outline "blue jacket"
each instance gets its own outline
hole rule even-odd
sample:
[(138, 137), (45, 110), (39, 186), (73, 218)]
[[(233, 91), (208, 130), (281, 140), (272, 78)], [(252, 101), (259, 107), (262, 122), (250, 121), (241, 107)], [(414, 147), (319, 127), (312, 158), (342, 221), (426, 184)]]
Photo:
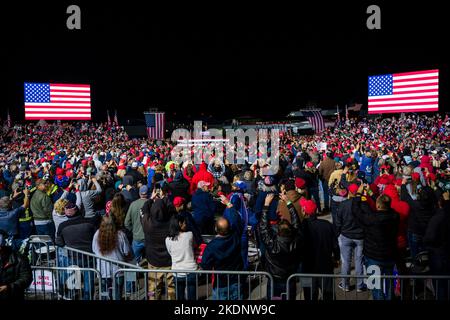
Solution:
[[(242, 233), (239, 231), (242, 230), (242, 220), (239, 213), (233, 208), (227, 208), (224, 213), (224, 217), (229, 221), (231, 228), (230, 234), (226, 236), (218, 236), (215, 238), (207, 245), (202, 257), (201, 268), (205, 270), (218, 270), (239, 271), (243, 270), (243, 263), (241, 253), (241, 241)], [(217, 276), (215, 283), (218, 287), (227, 287), (228, 283), (233, 283), (238, 281), (237, 276), (231, 276), (228, 280), (226, 275), (222, 276)]]
[(198, 226), (201, 226), (203, 221), (209, 220), (213, 220), (215, 213), (216, 209), (216, 205), (213, 199), (211, 194), (200, 189), (197, 189), (192, 198), (192, 202), (193, 216), (195, 221)]
[(361, 156), (357, 150), (354, 155), (355, 155), (355, 160), (359, 162), (360, 164), (360, 170), (365, 172), (365, 175), (368, 176), (372, 176), (373, 172), (373, 159), (364, 155)]

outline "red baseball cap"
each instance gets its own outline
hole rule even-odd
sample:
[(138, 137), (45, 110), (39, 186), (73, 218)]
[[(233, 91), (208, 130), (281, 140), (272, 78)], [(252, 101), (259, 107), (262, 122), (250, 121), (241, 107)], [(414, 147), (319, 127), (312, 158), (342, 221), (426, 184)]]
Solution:
[(356, 184), (351, 184), (348, 188), (349, 192), (353, 193), (351, 194), (356, 194), (359, 188), (360, 187)]
[(305, 188), (306, 183), (304, 179), (298, 177), (296, 178), (295, 179), (295, 187), (299, 189)]
[(185, 199), (181, 197), (178, 196), (174, 198), (173, 203), (175, 207), (179, 207), (183, 205), (185, 203)]
[(313, 200), (308, 200), (304, 202), (304, 204), (303, 209), (305, 214), (309, 216), (310, 216), (316, 213), (317, 207), (317, 206)]

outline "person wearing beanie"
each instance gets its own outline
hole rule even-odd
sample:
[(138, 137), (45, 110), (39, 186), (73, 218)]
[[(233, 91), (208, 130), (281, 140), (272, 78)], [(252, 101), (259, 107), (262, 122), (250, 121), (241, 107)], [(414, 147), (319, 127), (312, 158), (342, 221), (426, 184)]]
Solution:
[(173, 181), (169, 183), (169, 189), (171, 193), (171, 198), (173, 199), (176, 197), (181, 197), (185, 199), (189, 202), (191, 198), (191, 197), (189, 193), (189, 187), (190, 187), (189, 183), (183, 176), (183, 174), (181, 170), (177, 171), (176, 172)]
[(124, 225), (127, 230), (132, 233), (132, 250), (137, 263), (139, 263), (143, 256), (145, 248), (145, 239), (140, 217), (141, 210), (145, 203), (148, 199), (148, 195), (149, 191), (147, 185), (142, 185), (139, 190), (139, 199), (133, 201), (128, 208), (125, 219)]
[[(313, 200), (309, 200), (301, 199), (300, 202), (305, 218), (303, 222), (305, 231), (304, 236), (304, 256), (302, 266), (302, 273), (309, 274), (334, 274), (334, 268), (338, 264), (340, 257), (340, 250), (334, 227), (329, 221), (317, 218), (317, 206)], [(311, 287), (304, 287), (304, 299), (309, 301), (318, 299), (319, 289), (322, 293), (323, 300), (333, 300), (333, 278), (313, 278)]]
[[(363, 242), (364, 234), (363, 230), (354, 217), (352, 208), (353, 206), (353, 200), (357, 193), (359, 187), (355, 184), (351, 184), (348, 188), (348, 199), (340, 203), (339, 207), (337, 208), (335, 226), (340, 248), (342, 266), (341, 267), (341, 275), (345, 276), (349, 275), (351, 270), (352, 256), (354, 256), (355, 274), (357, 276), (364, 276), (363, 257)], [(340, 289), (347, 292), (350, 291), (350, 287), (349, 278), (343, 277), (339, 285)], [(364, 285), (363, 278), (358, 278), (356, 288), (358, 293), (366, 290), (366, 286)]]
[[(84, 217), (76, 204), (69, 201), (65, 206), (64, 210), (67, 220), (60, 223), (56, 236), (55, 244), (59, 247), (67, 246), (76, 249), (91, 253), (93, 253), (92, 246), (92, 242), (96, 229), (95, 221)], [(94, 290), (94, 277), (90, 271), (83, 271), (84, 276), (83, 297), (84, 300), (91, 300), (95, 293)], [(82, 268), (88, 268), (94, 265), (93, 259), (89, 257), (80, 261), (70, 256), (61, 256), (60, 266), (65, 267), (75, 264)]]
[[(65, 208), (68, 203), (70, 202), (69, 198), (70, 192), (73, 188), (74, 184), (71, 183), (64, 191), (60, 198), (55, 202), (52, 215), (55, 226), (55, 240), (56, 238), (59, 227), (60, 224), (65, 221), (68, 220), (68, 216), (66, 216), (65, 212)], [(81, 208), (81, 197), (80, 192), (76, 192), (76, 200), (75, 204), (79, 211)]]

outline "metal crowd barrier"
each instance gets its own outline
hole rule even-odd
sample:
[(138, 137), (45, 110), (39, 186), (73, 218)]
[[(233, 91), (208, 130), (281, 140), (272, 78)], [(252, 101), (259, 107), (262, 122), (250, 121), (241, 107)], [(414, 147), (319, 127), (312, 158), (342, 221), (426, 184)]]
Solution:
[[(137, 300), (270, 300), (271, 298), (267, 290), (267, 285), (273, 286), (273, 278), (268, 272), (198, 270), (178, 270), (146, 269), (137, 270), (129, 269), (120, 269), (115, 272), (112, 285), (113, 297)], [(136, 287), (131, 288), (123, 285), (122, 277), (125, 277), (129, 273), (135, 274), (137, 279), (136, 283)], [(132, 291), (127, 293), (127, 289)], [(118, 289), (120, 293), (117, 294)]]
[[(362, 275), (364, 276), (332, 274), (327, 275), (321, 274), (293, 274), (286, 280), (286, 297), (290, 300), (399, 300), (403, 301), (418, 300), (450, 300), (450, 276), (418, 275)], [(365, 290), (357, 290), (356, 285), (358, 279), (362, 279), (364, 284)], [(349, 280), (349, 286), (340, 288), (339, 285), (343, 279)]]
[[(100, 272), (93, 268), (82, 268), (74, 266), (68, 267), (42, 267), (32, 266), (32, 271), (33, 281), (30, 286), (25, 292), (26, 299), (31, 300), (58, 300), (62, 299), (67, 300), (98, 300), (102, 295), (102, 287), (97, 290), (92, 285), (101, 281)], [(83, 274), (84, 281), (81, 281), (81, 274)], [(63, 278), (66, 284), (60, 283)]]

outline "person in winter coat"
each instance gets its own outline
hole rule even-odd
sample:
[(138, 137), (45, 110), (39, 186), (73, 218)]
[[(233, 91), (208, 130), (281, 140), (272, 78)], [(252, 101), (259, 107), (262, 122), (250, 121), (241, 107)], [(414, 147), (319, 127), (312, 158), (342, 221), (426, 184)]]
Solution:
[[(216, 225), (217, 236), (212, 241), (208, 243), (202, 256), (202, 260), (200, 265), (203, 270), (216, 270), (239, 271), (243, 271), (243, 264), (241, 252), (242, 246), (241, 247), (242, 231), (243, 229), (241, 216), (225, 196), (221, 196), (221, 202), (227, 206), (223, 216), (217, 220)], [(213, 300), (237, 300), (242, 299), (242, 280), (235, 276), (218, 275), (215, 279), (213, 290)]]
[(196, 172), (192, 178), (190, 189), (191, 194), (193, 194), (196, 190), (200, 181), (204, 181), (209, 183), (211, 186), (214, 185), (214, 177), (207, 169), (207, 164), (203, 162), (200, 166), (199, 170)]
[(209, 163), (208, 168), (208, 172), (209, 172), (213, 175), (215, 179), (219, 179), (220, 177), (224, 175), (225, 171), (225, 166), (223, 162), (218, 159), (214, 159)]
[[(367, 203), (367, 197), (366, 193), (367, 185), (362, 184), (358, 190), (357, 197), (354, 198), (352, 204), (352, 210), (357, 220), (363, 228), (364, 232), (364, 247), (363, 251), (366, 261), (366, 268), (378, 268), (381, 275), (392, 275), (397, 255), (397, 240), (399, 221), (399, 215), (391, 209), (391, 201), (389, 197), (385, 195), (379, 196), (376, 201), (376, 211), (373, 211)], [(372, 289), (373, 300), (391, 300), (394, 289), (391, 281), (386, 281), (383, 288), (376, 288)]]
[(32, 271), (27, 258), (14, 252), (10, 246), (6, 246), (6, 240), (8, 236), (3, 230), (0, 230), (0, 301), (9, 300), (24, 300), (24, 291), (29, 287), (32, 282)]
[(330, 208), (329, 189), (330, 188), (328, 183), (330, 179), (330, 177), (332, 173), (335, 169), (335, 162), (333, 157), (333, 153), (330, 151), (328, 151), (325, 158), (320, 164), (318, 169), (319, 177), (322, 186), (324, 198), (324, 211), (329, 212)]
[[(143, 205), (141, 220), (143, 228), (145, 240), (145, 256), (148, 262), (148, 269), (155, 270), (155, 269), (170, 270), (172, 263), (170, 255), (167, 250), (165, 240), (169, 235), (170, 220), (176, 212), (175, 208), (167, 196), (167, 188), (163, 187), (160, 192), (153, 191), (151, 198)], [(171, 273), (166, 274), (162, 273), (151, 273), (149, 276), (149, 292), (151, 300), (160, 300), (163, 298), (162, 293), (163, 288), (166, 288), (166, 299), (175, 300), (175, 288), (173, 274)]]
[(214, 217), (216, 210), (216, 205), (211, 194), (209, 190), (210, 183), (205, 181), (199, 181), (198, 186), (192, 198), (192, 207), (194, 220), (197, 226), (200, 230), (202, 234), (212, 234), (214, 229)]
[(317, 170), (314, 166), (314, 162), (307, 162), (305, 166), (304, 170), (300, 170), (299, 177), (305, 180), (307, 189), (308, 189), (308, 193), (314, 200), (318, 207), (319, 213), (321, 212), (321, 209), (319, 193), (319, 179)]
[[(338, 241), (335, 233), (334, 226), (329, 222), (322, 219), (318, 219), (316, 214), (317, 210), (317, 206), (313, 200), (301, 199), (301, 206), (305, 216), (302, 227), (304, 238), (304, 256), (302, 264), (302, 273), (325, 274), (334, 274), (334, 268), (337, 264), (340, 258), (340, 253)], [(319, 289), (321, 289), (324, 301), (333, 299), (333, 287), (331, 278), (313, 278), (311, 288), (304, 288), (304, 294), (305, 300), (317, 300)]]
[(184, 179), (182, 171), (177, 171), (176, 173), (173, 181), (169, 183), (169, 188), (171, 195), (171, 199), (173, 199), (176, 197), (180, 197), (185, 199), (189, 202), (191, 198), (191, 197), (189, 193), (189, 186), (190, 188), (189, 182), (185, 179)]
[[(293, 204), (285, 193), (281, 193), (279, 203), (283, 202), (288, 209), (290, 216), (290, 222), (284, 219), (280, 220), (278, 224), (278, 231), (275, 233), (268, 221), (268, 212), (270, 204), (276, 195), (272, 194), (267, 194), (265, 201), (261, 221), (259, 225), (261, 238), (266, 248), (266, 256), (265, 271), (271, 274), (274, 278), (274, 288), (268, 287), (270, 296), (279, 296), (286, 291), (286, 282), (289, 276), (296, 272), (301, 259), (301, 251), (302, 239), (301, 235), (299, 214), (296, 210)], [(290, 298), (295, 299), (296, 293), (295, 286), (290, 286)]]
[(413, 181), (412, 194), (408, 191), (407, 186), (408, 182), (407, 179), (403, 179), (402, 183), (400, 196), (401, 200), (407, 202), (410, 207), (410, 214), (408, 222), (408, 241), (411, 257), (414, 260), (418, 253), (422, 252), (424, 248), (423, 245), (423, 237), (425, 234), (426, 229), (429, 222), (434, 213), (433, 192), (428, 186), (424, 187), (418, 181), (416, 188), (414, 188), (414, 182), (419, 180), (413, 175)]
[[(363, 259), (363, 245), (364, 233), (362, 227), (357, 222), (352, 211), (353, 198), (357, 195), (358, 187), (355, 183), (349, 186), (348, 199), (342, 202), (339, 206), (336, 215), (336, 220), (335, 224), (338, 237), (341, 255), (341, 260), (342, 264), (341, 269), (341, 274), (345, 276), (349, 275), (351, 270), (352, 256), (354, 252), (355, 275), (360, 276), (364, 276)], [(342, 278), (339, 288), (345, 291), (350, 291), (349, 278)], [(365, 290), (365, 286), (363, 282), (364, 278), (357, 278), (357, 291), (361, 292)]]
[[(450, 273), (450, 195), (449, 191), (445, 191), (439, 199), (438, 208), (435, 215), (430, 220), (423, 239), (424, 245), (428, 250), (430, 258), (430, 270), (432, 275), (444, 275), (448, 276)], [(448, 289), (448, 280), (444, 279), (435, 281), (437, 299), (442, 300), (448, 300), (449, 296)]]
[(47, 235), (54, 239), (55, 231), (55, 227), (52, 219), (53, 205), (50, 198), (47, 194), (47, 186), (45, 180), (39, 180), (36, 184), (36, 190), (31, 198), (30, 204), (30, 208), (33, 213), (34, 220), (36, 228), (37, 235)]

